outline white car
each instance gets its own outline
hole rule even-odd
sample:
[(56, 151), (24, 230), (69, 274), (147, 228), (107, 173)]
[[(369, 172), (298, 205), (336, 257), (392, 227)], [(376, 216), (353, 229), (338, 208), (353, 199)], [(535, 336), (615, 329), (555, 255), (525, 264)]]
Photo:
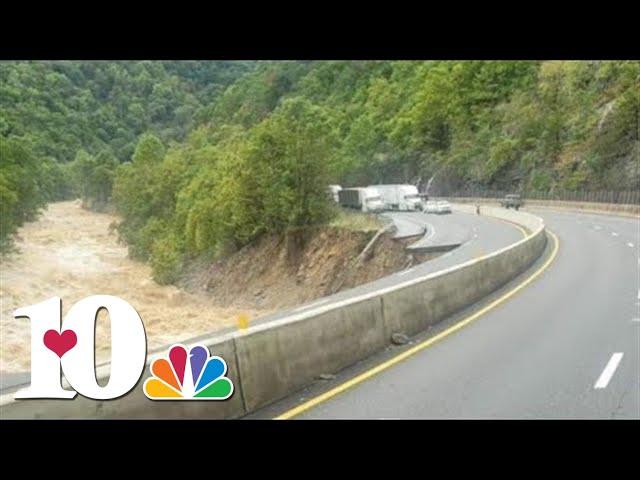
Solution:
[(425, 205), (424, 212), (427, 213), (443, 214), (447, 213), (451, 213), (451, 206), (449, 202), (440, 200), (442, 201), (427, 201)]
[(438, 209), (437, 213), (443, 214), (452, 212), (451, 205), (448, 201), (438, 201), (437, 204), (437, 209)]
[(428, 201), (425, 203), (424, 210), (423, 208), (424, 213), (438, 213), (438, 203), (434, 201)]

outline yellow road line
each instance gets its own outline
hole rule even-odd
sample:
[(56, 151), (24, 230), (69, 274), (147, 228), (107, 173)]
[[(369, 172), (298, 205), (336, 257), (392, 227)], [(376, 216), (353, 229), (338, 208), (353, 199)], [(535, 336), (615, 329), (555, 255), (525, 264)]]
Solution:
[(530, 235), (524, 228), (519, 225), (515, 224), (515, 223), (504, 220), (508, 223), (510, 224), (519, 230), (522, 234), (524, 238), (526, 238)]
[(505, 219), (499, 218), (494, 217), (494, 219), (508, 224), (513, 227), (519, 230), (525, 239), (526, 238), (530, 235), (530, 233), (526, 231), (523, 227), (517, 224), (516, 223)]
[(276, 417), (275, 420), (283, 420), (292, 418), (333, 397), (355, 386), (427, 348), (455, 332), (461, 329), (507, 300), (532, 282), (544, 272), (556, 258), (559, 248), (559, 239), (555, 234), (548, 230), (547, 231), (554, 240), (554, 245), (552, 253), (542, 266), (521, 283), (500, 297), (473, 314), (469, 316), (435, 336), (359, 375), (328, 391)]

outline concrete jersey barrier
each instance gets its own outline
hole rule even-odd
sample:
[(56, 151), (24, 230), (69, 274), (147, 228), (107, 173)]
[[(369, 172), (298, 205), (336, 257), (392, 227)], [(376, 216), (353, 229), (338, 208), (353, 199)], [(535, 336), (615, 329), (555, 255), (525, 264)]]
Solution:
[[(216, 334), (183, 342), (187, 347), (196, 343), (204, 343), (213, 355), (222, 355), (228, 366), (227, 376), (234, 382), (235, 392), (227, 401), (150, 401), (142, 393), (142, 384), (149, 375), (149, 364), (159, 356), (166, 354), (166, 348), (148, 355), (146, 369), (137, 386), (129, 394), (117, 399), (106, 401), (89, 400), (79, 395), (73, 400), (13, 400), (14, 391), (4, 393), (0, 400), (0, 418), (237, 418), (284, 397), (314, 382), (320, 374), (339, 371), (389, 346), (391, 334), (398, 332), (413, 335), (483, 298), (527, 269), (544, 251), (547, 236), (542, 220), (531, 214), (487, 206), (482, 208), (482, 214), (515, 223), (527, 230), (528, 236), (513, 244), (487, 255), (453, 267), (358, 296), (334, 302), (269, 322), (259, 323), (245, 330)], [(471, 205), (453, 205), (456, 210), (475, 214), (475, 207)], [(97, 369), (96, 377), (108, 378), (108, 364)]]

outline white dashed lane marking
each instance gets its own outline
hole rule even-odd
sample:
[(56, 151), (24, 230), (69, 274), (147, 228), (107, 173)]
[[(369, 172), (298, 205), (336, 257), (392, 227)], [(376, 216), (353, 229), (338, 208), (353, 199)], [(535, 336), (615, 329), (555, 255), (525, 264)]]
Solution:
[(602, 389), (606, 388), (608, 384), (615, 372), (623, 356), (623, 352), (615, 352), (611, 357), (597, 381), (593, 388), (598, 389)]

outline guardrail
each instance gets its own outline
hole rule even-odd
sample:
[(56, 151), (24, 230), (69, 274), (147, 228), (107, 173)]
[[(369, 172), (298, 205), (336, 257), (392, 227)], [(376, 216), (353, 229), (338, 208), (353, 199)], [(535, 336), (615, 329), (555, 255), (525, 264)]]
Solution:
[(470, 189), (451, 191), (433, 192), (433, 196), (443, 196), (456, 199), (463, 198), (481, 198), (488, 199), (503, 198), (508, 194), (519, 193), (524, 198), (532, 200), (559, 202), (600, 203), (609, 204), (640, 205), (640, 190), (579, 190), (565, 190), (543, 191), (530, 190), (518, 191), (475, 189)]
[[(330, 303), (276, 320), (257, 324), (245, 330), (197, 338), (183, 344), (205, 343), (212, 354), (223, 356), (228, 366), (227, 376), (234, 382), (235, 394), (227, 401), (150, 401), (142, 393), (142, 381), (128, 394), (118, 399), (107, 401), (95, 401), (78, 396), (73, 400), (14, 400), (11, 392), (0, 398), (0, 417), (5, 418), (237, 418), (284, 397), (314, 382), (320, 374), (339, 371), (381, 350), (390, 344), (391, 334), (398, 332), (413, 335), (483, 298), (526, 270), (544, 251), (547, 239), (544, 225), (541, 219), (530, 214), (485, 206), (482, 213), (518, 224), (529, 232), (526, 237), (511, 245), (487, 255), (444, 270), (406, 281), (377, 291)], [(107, 378), (109, 365), (98, 368), (97, 378)], [(460, 205), (457, 210), (474, 213), (474, 206)], [(149, 377), (148, 365), (142, 379)], [(149, 354), (148, 364), (157, 357)]]
[[(640, 205), (612, 203), (589, 202), (554, 200), (547, 200), (531, 199), (524, 197), (524, 207), (531, 206), (547, 208), (556, 208), (588, 212), (637, 216), (640, 216)], [(455, 199), (456, 202), (465, 203), (492, 204), (498, 204), (504, 199), (497, 197), (492, 198), (478, 197), (460, 197)]]

